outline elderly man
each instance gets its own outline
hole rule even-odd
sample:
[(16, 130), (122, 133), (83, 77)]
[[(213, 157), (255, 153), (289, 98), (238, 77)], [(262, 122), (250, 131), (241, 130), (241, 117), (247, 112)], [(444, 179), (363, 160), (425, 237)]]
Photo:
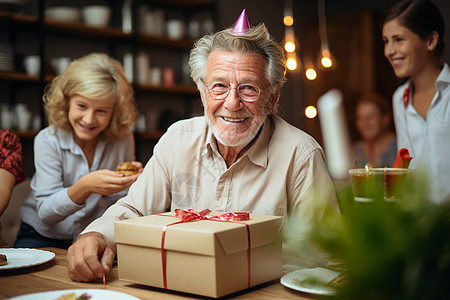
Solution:
[(272, 38), (263, 24), (250, 29), (238, 21), (234, 27), (203, 37), (195, 44), (190, 56), (191, 75), (201, 94), (205, 115), (177, 122), (170, 127), (155, 147), (153, 155), (145, 167), (144, 171), (129, 191), (128, 195), (109, 208), (102, 217), (91, 223), (69, 249), (67, 259), (70, 277), (77, 281), (86, 281), (102, 277), (103, 270), (109, 273), (115, 253), (113, 222), (120, 220), (163, 212), (177, 208), (201, 210), (207, 208), (217, 211), (243, 211), (259, 214), (286, 216), (293, 213), (303, 225), (310, 222), (314, 213), (330, 204), (336, 206), (334, 189), (325, 164), (323, 151), (316, 141), (304, 132), (290, 125), (276, 115), (280, 89), (285, 81), (284, 74), (285, 70), (283, 50)]

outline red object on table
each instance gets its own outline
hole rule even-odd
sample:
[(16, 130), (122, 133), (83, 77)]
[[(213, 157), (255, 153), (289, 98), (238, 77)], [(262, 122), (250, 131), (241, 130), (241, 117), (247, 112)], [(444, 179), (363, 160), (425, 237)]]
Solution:
[(411, 160), (412, 158), (409, 153), (409, 151), (405, 148), (401, 148), (399, 151), (395, 162), (393, 168), (408, 168)]

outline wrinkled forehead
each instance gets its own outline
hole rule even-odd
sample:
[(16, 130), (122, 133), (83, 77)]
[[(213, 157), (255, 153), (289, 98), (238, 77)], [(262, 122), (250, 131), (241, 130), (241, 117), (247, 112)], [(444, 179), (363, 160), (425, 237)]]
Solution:
[(224, 77), (231, 76), (237, 76), (252, 79), (252, 81), (263, 81), (265, 78), (266, 62), (264, 57), (259, 53), (249, 53), (233, 52), (221, 50), (215, 50), (210, 53), (207, 63), (206, 77), (208, 78), (224, 76)]

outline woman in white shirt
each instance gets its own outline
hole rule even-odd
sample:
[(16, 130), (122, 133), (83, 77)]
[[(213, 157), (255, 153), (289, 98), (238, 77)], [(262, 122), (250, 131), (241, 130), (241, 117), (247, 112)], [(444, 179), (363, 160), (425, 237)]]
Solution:
[(430, 0), (406, 0), (398, 3), (387, 12), (382, 20), (382, 35), (385, 46), (384, 53), (391, 65), (397, 77), (408, 80), (396, 90), (393, 97), (393, 106), (398, 148), (407, 148), (413, 158), (410, 168), (421, 170), (429, 175), (431, 186), (431, 199), (439, 203), (447, 198), (450, 193), (450, 186), (448, 182), (450, 170), (450, 71), (447, 64), (442, 64), (440, 60), (444, 47), (443, 37), (445, 26), (443, 18), (438, 8)]

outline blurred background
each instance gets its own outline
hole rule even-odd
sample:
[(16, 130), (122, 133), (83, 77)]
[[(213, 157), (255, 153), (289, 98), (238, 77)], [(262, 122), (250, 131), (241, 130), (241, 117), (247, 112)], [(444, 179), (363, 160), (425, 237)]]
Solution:
[[(269, 31), (280, 44), (291, 42), (296, 48), (293, 52), (286, 52), (290, 64), (286, 76), (288, 81), (282, 89), (279, 114), (290, 123), (310, 134), (322, 144), (322, 139), (318, 117), (314, 113), (318, 98), (332, 88), (339, 88), (343, 93), (350, 136), (353, 142), (360, 138), (355, 126), (355, 103), (362, 95), (376, 92), (390, 101), (393, 92), (400, 83), (384, 57), (379, 22), (381, 13), (396, 1), (380, 0), (183, 0), (109, 0), (80, 0), (76, 1), (36, 0), (0, 0), (0, 116), (1, 128), (12, 129), (18, 133), (24, 146), (24, 170), (27, 177), (33, 176), (33, 140), (38, 131), (46, 125), (41, 103), (42, 93), (46, 85), (56, 76), (62, 72), (70, 61), (92, 52), (106, 52), (122, 62), (128, 78), (133, 84), (140, 113), (135, 129), (137, 159), (146, 162), (152, 154), (153, 146), (170, 124), (179, 119), (203, 113), (198, 94), (189, 77), (187, 62), (189, 51), (196, 39), (206, 33), (232, 26), (245, 7), (251, 26), (264, 22)], [(434, 0), (446, 20), (450, 20), (450, 2), (446, 0)], [(331, 59), (331, 67), (323, 67), (320, 61), (324, 55)], [(446, 47), (443, 58), (444, 63), (450, 61), (450, 51)], [(445, 40), (450, 40), (448, 27)]]

